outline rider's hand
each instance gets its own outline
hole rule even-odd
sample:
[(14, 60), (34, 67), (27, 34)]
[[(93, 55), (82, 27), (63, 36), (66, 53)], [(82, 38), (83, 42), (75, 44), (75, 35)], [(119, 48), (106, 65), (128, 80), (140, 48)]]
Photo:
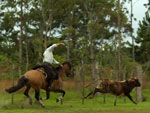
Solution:
[(61, 65), (60, 63), (59, 66), (63, 67), (62, 63)]
[(64, 46), (66, 44), (62, 43), (57, 43), (57, 46), (61, 45)]

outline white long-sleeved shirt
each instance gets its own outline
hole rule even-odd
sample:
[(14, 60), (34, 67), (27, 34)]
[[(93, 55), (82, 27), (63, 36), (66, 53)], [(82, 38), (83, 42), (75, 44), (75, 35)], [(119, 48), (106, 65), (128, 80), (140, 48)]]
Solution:
[(44, 51), (43, 55), (44, 57), (43, 62), (47, 62), (51, 64), (59, 64), (59, 62), (55, 60), (55, 58), (53, 56), (53, 51), (55, 47), (57, 47), (56, 43), (55, 45), (54, 43), (53, 45), (49, 47)]

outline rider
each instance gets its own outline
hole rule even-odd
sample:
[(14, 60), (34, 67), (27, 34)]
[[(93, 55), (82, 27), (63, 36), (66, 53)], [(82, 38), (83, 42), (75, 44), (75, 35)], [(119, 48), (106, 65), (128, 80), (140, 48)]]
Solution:
[(58, 61), (57, 62), (53, 56), (53, 52), (55, 47), (60, 46), (64, 46), (64, 43), (58, 43), (51, 45), (51, 44), (47, 46), (47, 48), (44, 52), (43, 54), (44, 58), (43, 59), (43, 63), (40, 65), (38, 65), (32, 68), (32, 69), (36, 69), (40, 67), (44, 67), (45, 71), (46, 72), (48, 76), (47, 76), (46, 80), (48, 84), (48, 87), (50, 87), (53, 81), (54, 80), (58, 79), (58, 74), (57, 70), (50, 64), (59, 64), (62, 68), (62, 63), (61, 65)]

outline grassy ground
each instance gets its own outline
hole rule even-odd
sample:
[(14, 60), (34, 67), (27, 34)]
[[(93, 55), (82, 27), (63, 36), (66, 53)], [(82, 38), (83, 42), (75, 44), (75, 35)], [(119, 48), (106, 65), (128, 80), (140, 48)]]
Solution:
[[(34, 94), (32, 93), (30, 93), (33, 99), (33, 105), (29, 105), (28, 101), (26, 98), (24, 109), (20, 108), (23, 103), (25, 98), (23, 94), (14, 93), (14, 104), (11, 104), (11, 95), (9, 94), (0, 94), (0, 113), (149, 113), (150, 111), (150, 102), (148, 102), (149, 94), (150, 94), (150, 90), (144, 90), (144, 95), (147, 99), (147, 102), (143, 102), (136, 105), (132, 103), (129, 99), (126, 99), (126, 103), (124, 103), (124, 99), (122, 98), (118, 98), (117, 106), (113, 106), (114, 98), (115, 97), (111, 95), (107, 95), (106, 102), (106, 104), (103, 103), (103, 95), (101, 94), (92, 99), (87, 99), (85, 100), (85, 104), (82, 104), (81, 95), (81, 93), (78, 93), (74, 91), (66, 91), (66, 95), (64, 99), (64, 103), (62, 106), (60, 103), (56, 103), (56, 98), (61, 94), (51, 93), (51, 97), (49, 100), (45, 101), (44, 100), (45, 108), (43, 108), (37, 103), (36, 102), (34, 98)], [(41, 93), (42, 97), (46, 96), (45, 95), (45, 93), (43, 90)]]

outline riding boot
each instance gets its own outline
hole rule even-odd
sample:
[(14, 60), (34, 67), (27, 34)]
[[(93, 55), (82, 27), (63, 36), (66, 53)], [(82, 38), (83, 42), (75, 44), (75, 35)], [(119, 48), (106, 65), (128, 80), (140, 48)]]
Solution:
[(48, 81), (47, 89), (50, 91), (51, 90), (51, 86), (54, 80), (49, 80), (51, 81)]

